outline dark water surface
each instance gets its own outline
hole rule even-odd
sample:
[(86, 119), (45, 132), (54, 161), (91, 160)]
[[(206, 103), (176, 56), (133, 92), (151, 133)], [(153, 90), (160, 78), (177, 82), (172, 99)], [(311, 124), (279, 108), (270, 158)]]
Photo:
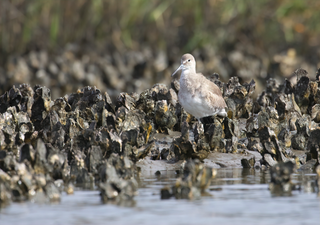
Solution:
[(315, 224), (320, 225), (320, 198), (312, 191), (316, 175), (312, 173), (297, 173), (293, 175), (293, 182), (301, 186), (301, 190), (293, 191), (291, 197), (273, 197), (268, 190), (268, 183), (270, 179), (268, 172), (262, 172), (255, 170), (246, 171), (241, 169), (218, 169), (217, 177), (213, 180), (211, 185), (208, 189), (208, 193), (199, 200), (178, 200), (174, 199), (160, 200), (160, 189), (175, 182), (176, 176), (173, 171), (163, 171), (160, 176), (153, 175), (141, 177), (140, 182), (139, 195), (135, 197), (135, 202), (130, 203), (132, 207), (117, 206), (110, 204), (105, 205), (100, 202), (99, 190), (78, 190), (72, 195), (63, 194), (60, 203), (52, 204), (38, 204), (30, 202), (22, 203), (13, 203), (0, 211), (0, 224), (27, 224), (31, 225), (38, 224), (155, 224), (274, 224)]

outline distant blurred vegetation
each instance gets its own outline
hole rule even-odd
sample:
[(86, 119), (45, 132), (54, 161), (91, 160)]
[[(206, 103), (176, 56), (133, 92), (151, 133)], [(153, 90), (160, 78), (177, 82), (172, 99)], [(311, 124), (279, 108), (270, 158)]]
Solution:
[(272, 54), (277, 51), (293, 47), (301, 54), (309, 53), (319, 46), (320, 34), (320, 0), (198, 0), (98, 0), (0, 0), (0, 57), (3, 61), (10, 54), (22, 54), (31, 49), (43, 48), (52, 51), (58, 50), (69, 43), (75, 43), (85, 48), (94, 49), (101, 49), (101, 51), (124, 51), (128, 49), (142, 49), (145, 45), (155, 50), (162, 49), (168, 52), (173, 51), (188, 52), (198, 48), (209, 46), (218, 51), (226, 51), (231, 50), (237, 45), (255, 53)]

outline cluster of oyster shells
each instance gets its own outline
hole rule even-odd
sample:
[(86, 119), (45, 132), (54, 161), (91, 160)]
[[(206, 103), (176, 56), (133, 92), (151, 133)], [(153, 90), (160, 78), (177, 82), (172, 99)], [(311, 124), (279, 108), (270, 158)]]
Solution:
[[(297, 168), (314, 168), (319, 162), (320, 130), (319, 126), (320, 118), (320, 93), (319, 80), (311, 81), (305, 70), (300, 69), (294, 72), (298, 84), (294, 85), (287, 80), (279, 86), (272, 78), (267, 81), (267, 87), (256, 100), (252, 98), (255, 88), (255, 82), (240, 84), (237, 77), (231, 77), (228, 83), (221, 82), (216, 74), (209, 78), (220, 87), (228, 107), (228, 117), (224, 118), (215, 117), (203, 118), (201, 125), (179, 105), (177, 94), (180, 85), (175, 79), (169, 88), (163, 84), (157, 84), (139, 94), (121, 93), (113, 103), (107, 92), (103, 93), (95, 87), (86, 87), (74, 93), (52, 100), (49, 88), (37, 85), (33, 87), (27, 84), (14, 86), (0, 97), (0, 202), (17, 201), (26, 200), (42, 194), (44, 199), (56, 200), (60, 198), (59, 188), (64, 188), (68, 193), (72, 193), (74, 184), (99, 184), (102, 201), (120, 202), (120, 199), (132, 199), (137, 192), (137, 183), (135, 179), (135, 162), (148, 157), (154, 160), (169, 160), (173, 161), (193, 159), (204, 160), (212, 150), (223, 153), (243, 153), (247, 150), (256, 151), (262, 155), (262, 160), (258, 163), (258, 167), (271, 167), (280, 162), (292, 161)], [(158, 149), (156, 134), (170, 134), (177, 131), (182, 133), (172, 141), (168, 148)], [(246, 167), (252, 167), (257, 164), (254, 159), (249, 162), (242, 161)], [(193, 182), (199, 182), (191, 178), (184, 178)], [(180, 183), (186, 182), (183, 178)]]
[(170, 188), (166, 187), (161, 190), (161, 199), (168, 199), (174, 197), (177, 199), (196, 199), (200, 198), (210, 184), (211, 179), (212, 179), (216, 176), (217, 172), (216, 170), (207, 166), (200, 162), (197, 158), (196, 160), (189, 160), (184, 163), (181, 168), (179, 173), (180, 175), (173, 186)]

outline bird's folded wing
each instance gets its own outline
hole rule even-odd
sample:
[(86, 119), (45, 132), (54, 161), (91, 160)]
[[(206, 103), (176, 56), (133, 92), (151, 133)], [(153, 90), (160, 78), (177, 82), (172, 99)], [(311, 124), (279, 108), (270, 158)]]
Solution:
[(226, 104), (222, 96), (220, 96), (210, 91), (206, 92), (205, 96), (206, 102), (209, 104), (207, 105), (213, 106), (217, 108), (225, 108), (226, 106)]

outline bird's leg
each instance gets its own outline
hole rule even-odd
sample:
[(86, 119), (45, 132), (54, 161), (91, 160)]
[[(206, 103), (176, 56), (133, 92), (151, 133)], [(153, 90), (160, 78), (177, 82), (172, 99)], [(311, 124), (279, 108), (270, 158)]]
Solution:
[(204, 130), (204, 128), (203, 124), (200, 119), (201, 118), (197, 118), (199, 125), (200, 130)]

